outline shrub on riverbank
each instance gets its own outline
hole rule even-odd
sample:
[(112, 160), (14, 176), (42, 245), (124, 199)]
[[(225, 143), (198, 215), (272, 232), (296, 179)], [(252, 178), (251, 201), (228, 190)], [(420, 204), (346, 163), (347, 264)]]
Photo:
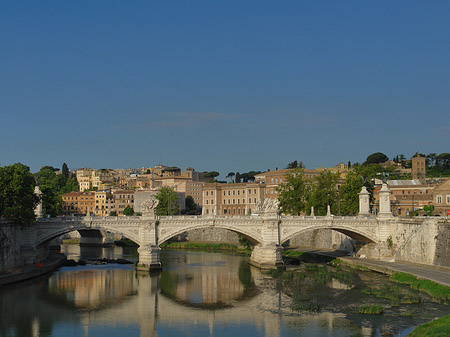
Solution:
[(409, 285), (412, 289), (418, 290), (426, 293), (430, 295), (434, 299), (444, 304), (448, 304), (450, 299), (450, 287), (436, 283), (432, 281), (428, 280), (424, 280), (418, 279), (414, 276), (410, 274), (404, 273), (395, 273), (390, 276), (390, 280), (398, 283), (405, 284)]
[(362, 305), (358, 307), (358, 313), (363, 314), (378, 315), (383, 313), (384, 311), (383, 307), (380, 305)]
[(408, 335), (408, 337), (420, 337), (424, 336), (429, 337), (433, 337), (448, 336), (450, 329), (450, 315), (448, 315), (440, 318), (431, 322), (424, 324), (416, 328), (413, 332)]

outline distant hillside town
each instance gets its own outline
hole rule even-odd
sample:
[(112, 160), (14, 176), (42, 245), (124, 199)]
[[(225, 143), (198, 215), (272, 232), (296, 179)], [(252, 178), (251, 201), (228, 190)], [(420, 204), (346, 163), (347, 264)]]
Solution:
[[(392, 214), (400, 216), (429, 215), (450, 216), (450, 180), (446, 175), (450, 159), (444, 154), (438, 156), (434, 154), (428, 155), (417, 154), (408, 161), (402, 155), (390, 160), (382, 153), (376, 153), (369, 156), (363, 164), (340, 163), (333, 167), (326, 168), (306, 169), (302, 162), (294, 161), (288, 164), (286, 168), (263, 172), (259, 171), (252, 171), (248, 173), (231, 172), (226, 176), (229, 181), (217, 181), (218, 172), (199, 172), (190, 167), (182, 170), (178, 167), (158, 165), (154, 167), (135, 169), (103, 169), (83, 168), (69, 173), (77, 180), (78, 190), (61, 194), (62, 201), (59, 213), (65, 216), (75, 215), (116, 216), (130, 215), (126, 210), (132, 209), (132, 214), (141, 214), (143, 202), (151, 196), (157, 196), (163, 188), (169, 188), (176, 196), (177, 209), (182, 213), (224, 216), (239, 216), (251, 214), (257, 203), (263, 199), (276, 199), (280, 197), (281, 186), (288, 183), (288, 177), (300, 173), (305, 179), (312, 182), (325, 174), (333, 175), (335, 201), (330, 201), (330, 192), (327, 192), (327, 204), (333, 203), (334, 215), (352, 215), (351, 207), (345, 207), (345, 192), (350, 188), (351, 178), (362, 181), (355, 187), (356, 195), (363, 184), (367, 185), (371, 193), (371, 212), (376, 216), (379, 203), (378, 192), (385, 182), (391, 191)], [(312, 188), (319, 188), (317, 183), (311, 183)], [(311, 214), (308, 208), (301, 213)]]

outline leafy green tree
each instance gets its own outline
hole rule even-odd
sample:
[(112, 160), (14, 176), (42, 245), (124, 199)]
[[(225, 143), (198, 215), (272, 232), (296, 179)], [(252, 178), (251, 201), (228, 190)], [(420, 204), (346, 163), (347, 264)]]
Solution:
[(76, 177), (70, 177), (72, 178), (68, 178), (64, 186), (62, 186), (59, 192), (61, 194), (68, 193), (74, 191), (79, 191), (79, 185)]
[(199, 207), (195, 202), (193, 197), (189, 195), (187, 195), (185, 201), (185, 213), (189, 215), (197, 215), (201, 214), (200, 208)]
[(359, 173), (354, 170), (347, 174), (344, 184), (340, 187), (339, 191), (340, 203), (340, 213), (343, 215), (357, 215), (359, 212), (359, 194), (363, 185), (363, 180)]
[(339, 175), (330, 171), (321, 172), (318, 176), (314, 177), (313, 182), (311, 187), (311, 191), (307, 203), (307, 208), (306, 212), (309, 213), (311, 206), (314, 206), (314, 210), (316, 215), (320, 215), (322, 216), (327, 214), (327, 206), (330, 205), (331, 211), (333, 214), (337, 214), (339, 205), (337, 186)]
[(109, 216), (117, 216), (117, 212), (113, 210), (112, 212), (111, 210)]
[(310, 181), (307, 179), (305, 177), (302, 169), (295, 169), (286, 176), (286, 182), (282, 184), (278, 187), (279, 197), (278, 196), (279, 203), (279, 207), (282, 213), (286, 214), (295, 215), (300, 215), (301, 213), (305, 213), (305, 209), (307, 201), (309, 197), (310, 191)]
[(59, 170), (49, 166), (45, 166), (40, 169), (40, 171), (34, 174), (36, 180), (42, 193), (42, 202), (43, 212), (44, 216), (56, 216), (60, 212), (61, 208), (61, 199), (59, 196), (59, 192), (63, 184), (63, 180), (62, 175), (56, 175), (55, 171)]
[(17, 163), (9, 166), (0, 167), (0, 215), (4, 216), (5, 218), (13, 221), (18, 224), (23, 225), (31, 224), (34, 222), (35, 218), (34, 210), (39, 202), (39, 198), (34, 194), (35, 180), (29, 170), (29, 167), (19, 163)]
[(389, 160), (389, 159), (385, 154), (380, 152), (376, 152), (368, 156), (365, 162), (364, 161), (364, 165), (375, 164), (377, 164), (385, 162)]
[(434, 209), (435, 208), (434, 205), (425, 205), (423, 208), (423, 209), (426, 213), (427, 216), (432, 216)]
[(175, 193), (173, 188), (169, 187), (162, 187), (159, 191), (155, 196), (159, 201), (156, 211), (156, 214), (160, 216), (169, 215), (178, 215), (180, 212), (177, 200), (177, 194)]
[(128, 206), (124, 209), (123, 214), (126, 216), (133, 216), (134, 214), (134, 209), (132, 207)]

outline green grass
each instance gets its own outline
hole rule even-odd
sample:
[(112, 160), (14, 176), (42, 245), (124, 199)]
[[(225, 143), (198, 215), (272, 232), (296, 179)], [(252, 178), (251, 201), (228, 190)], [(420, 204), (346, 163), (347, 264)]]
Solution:
[(80, 244), (80, 240), (79, 238), (76, 238), (72, 239), (66, 239), (62, 240), (62, 243), (65, 244)]
[(384, 310), (382, 306), (380, 305), (362, 305), (358, 307), (358, 313), (363, 314), (377, 315), (382, 314)]
[(363, 289), (362, 293), (369, 295), (372, 295), (378, 298), (387, 299), (391, 301), (391, 306), (396, 307), (400, 306), (402, 304), (407, 304), (420, 303), (422, 299), (418, 295), (413, 293), (409, 293), (405, 294), (398, 286), (394, 285), (385, 284), (384, 286), (377, 288), (371, 288)]
[(426, 293), (436, 300), (444, 304), (448, 304), (450, 297), (450, 287), (443, 285), (441, 285), (429, 280), (424, 280), (418, 279), (414, 276), (410, 274), (404, 273), (395, 273), (390, 276), (390, 280), (398, 283), (405, 284), (409, 285), (412, 289), (418, 290)]
[(181, 242), (165, 242), (159, 246), (163, 249), (187, 249), (191, 250), (214, 251), (228, 251), (237, 253), (241, 254), (250, 255), (251, 251), (247, 249), (240, 248), (235, 245), (223, 243), (218, 244), (208, 243)]
[(413, 332), (408, 335), (408, 337), (435, 337), (448, 336), (450, 332), (450, 315), (447, 315), (440, 318), (431, 322), (424, 324), (416, 328)]
[(283, 251), (283, 256), (290, 257), (296, 257), (296, 258), (300, 257), (305, 254), (304, 252), (292, 250), (287, 250), (289, 251)]

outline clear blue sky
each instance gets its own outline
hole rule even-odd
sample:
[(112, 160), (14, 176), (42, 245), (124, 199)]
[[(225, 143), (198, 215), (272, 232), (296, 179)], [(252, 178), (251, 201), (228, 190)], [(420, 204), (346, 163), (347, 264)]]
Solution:
[(61, 166), (64, 161), (69, 167), (120, 168), (151, 166), (161, 164), (184, 167), (191, 166), (201, 171), (217, 170), (224, 176), (229, 172), (283, 168), (289, 161), (300, 160), (309, 168), (334, 165), (342, 161), (361, 162), (371, 153), (380, 151), (391, 157), (401, 153), (409, 157), (416, 152), (450, 152), (450, 1), (444, 1), (252, 1), (233, 0), (113, 1), (21, 1), (5, 0), (0, 3), (0, 166), (21, 162), (37, 171), (43, 165)]

